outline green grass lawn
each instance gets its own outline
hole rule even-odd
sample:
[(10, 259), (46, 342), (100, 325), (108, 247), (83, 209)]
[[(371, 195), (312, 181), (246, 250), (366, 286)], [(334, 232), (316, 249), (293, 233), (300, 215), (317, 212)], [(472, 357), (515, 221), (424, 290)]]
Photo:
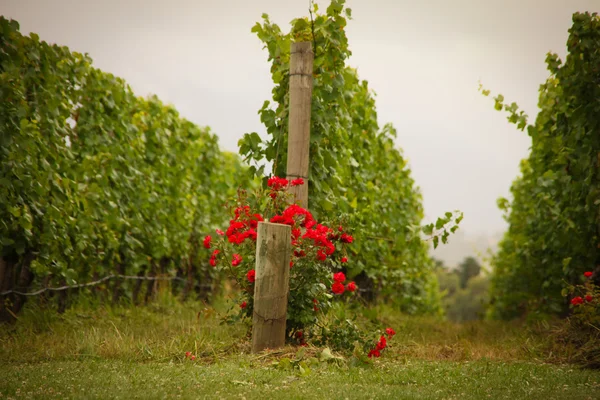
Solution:
[[(119, 308), (76, 306), (63, 315), (38, 310), (34, 307), (25, 310), (18, 324), (0, 329), (0, 398), (260, 398), (264, 399), (297, 398), (366, 399), (370, 398), (419, 399), (600, 399), (600, 371), (584, 370), (565, 363), (574, 349), (558, 346), (549, 339), (550, 325), (525, 326), (521, 324), (481, 322), (460, 325), (433, 319), (402, 316), (385, 307), (366, 311), (362, 318), (395, 328), (397, 332), (385, 354), (371, 365), (359, 365), (350, 358), (318, 361), (322, 350), (309, 346), (303, 356), (297, 355), (298, 348), (290, 346), (280, 350), (256, 355), (250, 354), (245, 327), (221, 325), (215, 308), (200, 304), (181, 304), (166, 300), (147, 307)], [(185, 359), (186, 350), (197, 356), (196, 361)]]
[(4, 397), (27, 398), (187, 398), (338, 399), (367, 399), (371, 398), (414, 399), (600, 399), (600, 373), (576, 370), (572, 368), (521, 362), (512, 363), (485, 361), (458, 362), (417, 360), (406, 363), (381, 359), (369, 368), (342, 368), (326, 365), (315, 367), (308, 375), (302, 376), (292, 370), (288, 371), (253, 362), (251, 357), (234, 357), (207, 365), (187, 362), (142, 362), (114, 360), (63, 361), (34, 363), (16, 363), (4, 368), (1, 391)]

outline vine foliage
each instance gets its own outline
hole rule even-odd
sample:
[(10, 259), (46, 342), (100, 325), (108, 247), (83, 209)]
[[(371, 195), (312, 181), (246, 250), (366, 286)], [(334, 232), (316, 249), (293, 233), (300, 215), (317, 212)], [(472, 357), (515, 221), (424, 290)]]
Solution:
[[(522, 130), (526, 129), (532, 140), (531, 155), (521, 163), (521, 174), (511, 186), (512, 201), (499, 199), (499, 207), (504, 211), (509, 228), (500, 244), (500, 249), (494, 260), (494, 275), (492, 283), (492, 316), (498, 318), (513, 318), (528, 312), (559, 314), (567, 312), (569, 300), (561, 297), (561, 292), (565, 287), (581, 283), (583, 271), (596, 270), (596, 278), (600, 276), (600, 19), (597, 14), (575, 13), (567, 44), (568, 54), (564, 62), (555, 54), (548, 54), (546, 62), (551, 75), (540, 88), (538, 105), (540, 109), (534, 124), (527, 124), (527, 117), (514, 103), (507, 105), (501, 95), (495, 97), (495, 108), (509, 113), (508, 120)], [(483, 95), (489, 95), (489, 91), (484, 90)]]
[[(0, 198), (0, 292), (15, 289), (24, 291), (36, 280), (36, 287), (85, 282), (112, 274), (134, 275), (175, 273), (190, 279), (185, 290), (190, 291), (193, 278), (210, 280), (211, 268), (198, 252), (198, 240), (210, 228), (223, 223), (224, 213), (219, 212), (225, 199), (235, 193), (232, 182), (242, 182), (246, 175), (237, 156), (220, 152), (215, 135), (207, 128), (200, 128), (180, 117), (174, 108), (164, 105), (155, 97), (137, 98), (123, 80), (93, 68), (89, 57), (39, 40), (37, 34), (21, 35), (17, 21), (0, 18)], [(18, 311), (23, 301), (22, 297), (11, 295), (0, 299), (0, 314), (5, 320)], [(111, 289), (114, 301), (126, 294), (134, 298), (143, 293), (139, 285), (125, 289), (118, 281)], [(153, 292), (148, 287), (146, 298)]]
[[(264, 176), (265, 162), (272, 163), (272, 173), (277, 176), (285, 176), (289, 104), (289, 67), (291, 42), (308, 41), (313, 42), (314, 62), (311, 126), (309, 181), (309, 207), (316, 218), (321, 219), (334, 210), (342, 215), (355, 230), (356, 244), (351, 251), (354, 263), (346, 268), (349, 276), (356, 279), (361, 288), (370, 289), (371, 296), (379, 294), (396, 299), (404, 310), (410, 312), (438, 312), (437, 283), (432, 271), (433, 265), (428, 253), (428, 245), (420, 236), (423, 232), (420, 226), (423, 216), (422, 200), (403, 155), (394, 142), (398, 134), (390, 123), (381, 128), (378, 124), (374, 93), (370, 90), (367, 81), (359, 79), (357, 71), (345, 64), (351, 53), (345, 31), (347, 20), (351, 18), (351, 9), (345, 8), (344, 0), (333, 0), (324, 13), (320, 13), (316, 4), (311, 11), (311, 18), (296, 18), (291, 23), (291, 30), (286, 34), (263, 13), (263, 21), (252, 28), (267, 49), (274, 86), (272, 100), (265, 101), (259, 113), (268, 135), (264, 140), (255, 132), (246, 134), (239, 142), (240, 154), (250, 163), (256, 163), (250, 169), (259, 177)], [(443, 233), (434, 237), (435, 246), (440, 239), (445, 243), (452, 225), (461, 221), (461, 216), (450, 213), (435, 224)], [(427, 234), (433, 234), (434, 223), (424, 228)]]

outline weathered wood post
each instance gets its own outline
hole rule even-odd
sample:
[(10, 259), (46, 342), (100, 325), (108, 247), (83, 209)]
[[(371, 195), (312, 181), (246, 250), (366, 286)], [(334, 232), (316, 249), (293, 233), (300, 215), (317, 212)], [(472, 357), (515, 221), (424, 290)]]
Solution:
[(257, 353), (267, 348), (272, 349), (285, 345), (286, 318), (289, 284), (289, 267), (291, 248), (291, 227), (287, 225), (265, 222), (259, 222), (258, 227), (256, 257), (256, 275), (254, 291), (253, 325), (252, 332), (252, 352)]
[(313, 64), (314, 56), (311, 42), (291, 43), (290, 68), (290, 83), (289, 128), (287, 162), (287, 179), (301, 178), (305, 179), (305, 185), (290, 187), (289, 191), (294, 194), (295, 202), (305, 209), (308, 205), (308, 181), (311, 114), (311, 100), (313, 84)]
[[(252, 352), (256, 353), (268, 348), (273, 349), (285, 345), (286, 320), (289, 285), (289, 266), (291, 254), (291, 226), (264, 222), (260, 222), (258, 226), (256, 256), (252, 341)], [(301, 178), (305, 179), (305, 184), (288, 188), (294, 195), (294, 200), (304, 208), (308, 207), (308, 167), (309, 157), (311, 101), (313, 81), (313, 55), (311, 42), (301, 42), (291, 44), (290, 71), (290, 84), (289, 127), (287, 167), (287, 179)]]

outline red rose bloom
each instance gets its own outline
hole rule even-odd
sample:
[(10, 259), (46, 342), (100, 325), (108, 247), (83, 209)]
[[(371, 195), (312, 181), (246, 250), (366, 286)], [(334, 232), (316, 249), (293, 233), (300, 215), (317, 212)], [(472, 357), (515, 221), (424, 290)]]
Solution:
[(212, 239), (210, 235), (208, 235), (204, 238), (203, 243), (204, 247), (207, 249), (209, 249), (211, 246), (211, 239)]
[(347, 257), (342, 257), (341, 259), (341, 263), (347, 263), (348, 259)]
[(215, 249), (212, 254), (209, 261), (210, 265), (214, 267), (216, 266), (216, 257), (220, 252), (220, 250), (216, 249)]
[(593, 274), (594, 273), (590, 271), (586, 271), (585, 273), (584, 271), (584, 275), (586, 278), (590, 278)]
[(588, 295), (585, 296), (586, 303), (587, 302), (591, 302), (593, 300), (593, 296), (588, 294)]
[(247, 302), (245, 301), (241, 303), (240, 306), (241, 309), (245, 309), (247, 306)]
[(352, 236), (345, 233), (344, 232), (341, 236), (341, 241), (347, 243), (351, 243), (353, 242), (353, 238)]
[(189, 358), (193, 361), (195, 361), (196, 357), (197, 356), (193, 355)]
[(393, 329), (388, 327), (387, 329), (386, 327), (386, 333), (390, 339), (391, 339), (396, 333)]
[(376, 350), (380, 350), (380, 351), (386, 348), (387, 346), (387, 342), (385, 336), (382, 335), (380, 338), (379, 342), (377, 343)]
[(187, 358), (190, 357), (191, 353), (191, 351), (190, 353), (189, 351), (185, 353), (185, 357)]
[(232, 266), (238, 266), (242, 261), (242, 257), (238, 254), (237, 253), (233, 255), (232, 262)]
[(327, 255), (322, 249), (319, 249), (317, 252), (317, 259), (320, 261), (324, 261), (326, 259)]
[(357, 289), (357, 287), (354, 281), (353, 281), (348, 284), (347, 283), (346, 290), (353, 292)]
[(255, 270), (253, 269), (247, 272), (247, 278), (250, 283), (254, 283), (255, 281)]
[(333, 280), (337, 282), (342, 283), (346, 280), (346, 277), (344, 273), (342, 272), (338, 272), (333, 275)]
[(576, 306), (577, 305), (583, 304), (583, 300), (582, 297), (578, 296), (571, 299), (571, 304)]
[(334, 282), (331, 288), (332, 292), (336, 294), (342, 294), (345, 290), (345, 288), (343, 284), (339, 282)]
[(225, 234), (222, 230), (218, 229), (216, 229), (216, 233), (221, 236), (223, 236)]
[(378, 350), (371, 350), (368, 355), (369, 358), (376, 357), (376, 358), (380, 357), (380, 351)]
[(296, 186), (304, 184), (304, 182), (303, 178), (298, 178), (291, 181), (291, 186)]
[(288, 185), (288, 180), (284, 178), (274, 177), (268, 178), (267, 185), (270, 187), (275, 191), (280, 190)]

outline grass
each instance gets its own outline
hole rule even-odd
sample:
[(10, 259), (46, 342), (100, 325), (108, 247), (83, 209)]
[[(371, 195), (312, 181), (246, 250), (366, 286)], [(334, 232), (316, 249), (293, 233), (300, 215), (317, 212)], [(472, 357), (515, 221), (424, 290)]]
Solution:
[(596, 399), (600, 397), (600, 375), (590, 371), (577, 371), (569, 368), (527, 363), (502, 363), (486, 361), (466, 362), (418, 361), (403, 363), (380, 360), (372, 368), (354, 368), (344, 369), (327, 365), (315, 368), (310, 374), (301, 377), (296, 373), (257, 363), (249, 356), (237, 356), (208, 365), (187, 363), (159, 362), (148, 363), (104, 360), (50, 362), (12, 365), (3, 375), (3, 381), (0, 385), (3, 396), (18, 398), (165, 398), (172, 397), (192, 398), (301, 399), (344, 398), (363, 399), (488, 399)]
[[(521, 324), (482, 322), (458, 324), (431, 319), (403, 316), (386, 307), (366, 310), (361, 318), (365, 324), (370, 320), (395, 328), (397, 333), (383, 357), (370, 366), (353, 365), (350, 361), (335, 363), (317, 360), (321, 350), (309, 347), (301, 361), (296, 355), (297, 348), (290, 346), (280, 350), (257, 355), (250, 354), (245, 325), (220, 325), (217, 311), (226, 307), (220, 302), (213, 308), (200, 303), (180, 304), (167, 298), (147, 307), (107, 307), (79, 304), (62, 315), (28, 307), (16, 325), (0, 329), (0, 398), (270, 398), (303, 398), (478, 399), (600, 399), (600, 372), (580, 369), (565, 363), (576, 349), (556, 345), (548, 333), (553, 327), (549, 325), (525, 326)], [(187, 350), (196, 355), (197, 361), (187, 360), (184, 355)], [(285, 358), (304, 367), (286, 367)]]

